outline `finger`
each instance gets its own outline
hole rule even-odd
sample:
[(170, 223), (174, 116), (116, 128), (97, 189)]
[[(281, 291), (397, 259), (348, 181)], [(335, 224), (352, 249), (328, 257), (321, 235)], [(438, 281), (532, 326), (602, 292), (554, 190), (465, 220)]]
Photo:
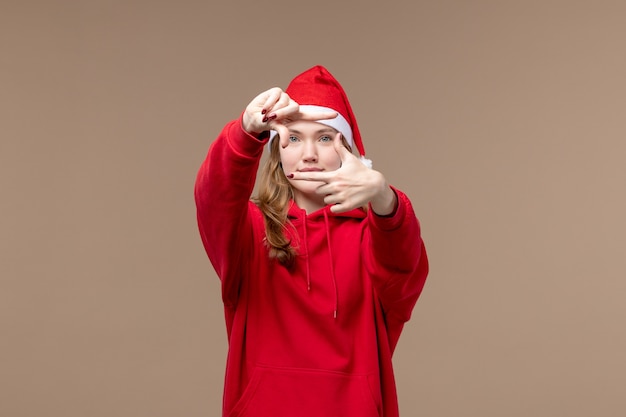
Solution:
[(276, 104), (272, 108), (267, 115), (268, 121), (275, 120), (279, 121), (284, 124), (299, 118), (299, 104), (290, 98), (288, 95), (284, 94)]
[(261, 97), (265, 95), (265, 99), (263, 104), (261, 107), (261, 113), (264, 115), (271, 111), (280, 98), (283, 92), (279, 87), (274, 87), (261, 94)]
[(331, 111), (329, 112), (301, 112), (299, 118), (302, 120), (311, 121), (315, 121), (333, 119), (337, 117), (338, 113), (336, 112)]
[(278, 133), (278, 137), (280, 142), (280, 146), (283, 148), (287, 147), (289, 143), (289, 133), (288, 128), (280, 123), (276, 122), (274, 122), (269, 124), (272, 128), (274, 130)]
[(325, 204), (329, 205), (333, 205), (340, 204), (342, 201), (338, 196), (330, 194), (331, 195), (326, 195), (323, 200)]
[(317, 194), (322, 195), (329, 195), (333, 194), (333, 189), (330, 183), (329, 182), (325, 182), (324, 184), (317, 187), (316, 192)]
[(334, 174), (332, 172), (312, 171), (310, 172), (295, 172), (288, 174), (288, 178), (296, 180), (311, 181), (317, 181), (328, 182), (332, 178)]
[(337, 132), (333, 138), (333, 142), (334, 148), (337, 153), (343, 162), (343, 158), (341, 148), (345, 148), (344, 147), (341, 139), (342, 135), (340, 132)]
[(289, 97), (289, 95), (277, 87), (276, 89), (271, 90), (270, 94), (262, 110), (265, 122), (273, 120), (282, 119), (293, 113), (298, 113), (299, 105)]
[(330, 211), (334, 213), (341, 213), (349, 211), (353, 209), (350, 205), (339, 203), (330, 206)]

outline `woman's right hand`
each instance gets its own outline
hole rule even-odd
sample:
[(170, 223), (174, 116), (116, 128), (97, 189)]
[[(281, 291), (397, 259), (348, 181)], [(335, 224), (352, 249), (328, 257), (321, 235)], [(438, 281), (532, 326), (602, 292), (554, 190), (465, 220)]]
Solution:
[(289, 139), (289, 132), (285, 124), (298, 120), (308, 120), (313, 121), (336, 118), (337, 113), (333, 111), (322, 113), (309, 114), (300, 112), (300, 108), (299, 104), (290, 98), (288, 94), (278, 87), (274, 87), (257, 95), (248, 105), (243, 115), (243, 127), (246, 132), (256, 136), (265, 131), (274, 130), (278, 132), (280, 138), (281, 146), (287, 147)]

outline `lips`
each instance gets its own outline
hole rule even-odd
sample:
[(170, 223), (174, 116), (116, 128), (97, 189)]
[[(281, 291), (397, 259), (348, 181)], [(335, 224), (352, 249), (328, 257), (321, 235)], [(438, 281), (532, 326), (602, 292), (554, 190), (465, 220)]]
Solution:
[(298, 170), (298, 172), (320, 172), (324, 170), (320, 168), (309, 167), (311, 168), (303, 168)]

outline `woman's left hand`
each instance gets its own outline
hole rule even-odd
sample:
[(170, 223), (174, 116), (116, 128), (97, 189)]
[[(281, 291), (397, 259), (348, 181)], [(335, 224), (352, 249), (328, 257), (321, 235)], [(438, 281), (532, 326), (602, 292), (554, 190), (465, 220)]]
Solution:
[(332, 205), (331, 211), (337, 213), (345, 212), (355, 208), (367, 206), (369, 202), (373, 211), (379, 215), (387, 215), (394, 212), (397, 202), (397, 198), (395, 193), (388, 185), (385, 178), (381, 173), (366, 166), (342, 144), (341, 134), (337, 133), (334, 139), (334, 146), (341, 159), (341, 167), (334, 171), (322, 172), (293, 172), (288, 176), (294, 180), (324, 182), (321, 186), (317, 188), (316, 192), (324, 196), (324, 203)]

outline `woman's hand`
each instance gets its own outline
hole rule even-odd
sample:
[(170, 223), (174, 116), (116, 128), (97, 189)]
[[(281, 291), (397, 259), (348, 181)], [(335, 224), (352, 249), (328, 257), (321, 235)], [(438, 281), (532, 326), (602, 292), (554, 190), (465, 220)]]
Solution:
[(365, 166), (356, 156), (343, 146), (340, 132), (334, 137), (334, 146), (341, 159), (341, 167), (335, 171), (319, 172), (296, 172), (288, 174), (288, 177), (294, 180), (311, 181), (320, 181), (325, 183), (317, 188), (316, 192), (324, 196), (324, 203), (332, 205), (331, 211), (337, 213), (344, 212), (371, 204), (372, 211), (381, 216), (392, 214), (397, 206), (397, 197), (395, 193), (389, 186), (381, 173)]
[(307, 120), (314, 121), (328, 119), (332, 119), (337, 116), (337, 112), (332, 112), (317, 113), (313, 114), (300, 112), (300, 108), (299, 104), (290, 98), (288, 94), (278, 87), (274, 87), (256, 96), (248, 105), (243, 115), (243, 128), (249, 133), (256, 136), (265, 131), (274, 130), (278, 132), (280, 138), (281, 146), (284, 147), (288, 146), (289, 134), (286, 124), (298, 120)]

